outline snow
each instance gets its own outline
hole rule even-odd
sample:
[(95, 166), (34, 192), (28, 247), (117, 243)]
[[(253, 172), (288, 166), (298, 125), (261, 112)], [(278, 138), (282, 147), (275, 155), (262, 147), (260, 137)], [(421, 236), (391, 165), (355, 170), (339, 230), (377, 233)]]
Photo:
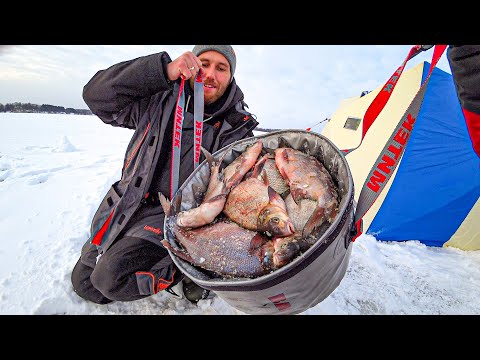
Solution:
[[(24, 114), (0, 113), (0, 314), (135, 315), (245, 315), (217, 296), (194, 305), (165, 292), (138, 301), (100, 305), (87, 302), (74, 293), (70, 280), (71, 272), (89, 235), (90, 222), (102, 198), (112, 183), (119, 179), (125, 150), (132, 134), (131, 130), (113, 127), (103, 123), (95, 116), (63, 114)], [(332, 294), (319, 304), (305, 311), (300, 315), (480, 314), (480, 252), (448, 248), (428, 247), (417, 241), (397, 242), (382, 242), (369, 235), (362, 235), (354, 242), (347, 273), (342, 281)]]

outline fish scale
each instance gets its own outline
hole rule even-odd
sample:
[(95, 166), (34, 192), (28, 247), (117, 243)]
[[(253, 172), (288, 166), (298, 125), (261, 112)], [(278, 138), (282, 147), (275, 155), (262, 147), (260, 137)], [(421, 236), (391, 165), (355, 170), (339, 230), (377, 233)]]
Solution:
[[(289, 190), (289, 187), (285, 180), (282, 176), (277, 167), (274, 158), (270, 158), (270, 154), (266, 161), (263, 168), (267, 177), (268, 185), (272, 187), (276, 192), (282, 196), (282, 197), (286, 195)], [(260, 179), (262, 175), (259, 175)]]

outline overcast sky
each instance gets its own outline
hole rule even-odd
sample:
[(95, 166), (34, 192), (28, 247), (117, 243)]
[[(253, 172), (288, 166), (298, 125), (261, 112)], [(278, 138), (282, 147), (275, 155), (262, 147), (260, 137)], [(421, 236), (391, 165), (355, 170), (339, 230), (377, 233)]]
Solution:
[[(237, 83), (244, 93), (246, 102), (259, 121), (261, 127), (274, 128), (304, 128), (312, 126), (333, 114), (342, 99), (358, 95), (365, 90), (372, 90), (384, 84), (406, 57), (412, 45), (233, 45), (237, 55), (237, 64), (235, 76)], [(0, 104), (15, 102), (46, 104), (83, 109), (87, 108), (82, 98), (83, 87), (96, 72), (119, 62), (161, 51), (167, 51), (173, 60), (185, 51), (192, 49), (194, 45), (9, 45), (0, 47)], [(407, 70), (422, 61), (431, 61), (433, 48), (408, 61)], [(437, 67), (450, 73), (445, 51)]]

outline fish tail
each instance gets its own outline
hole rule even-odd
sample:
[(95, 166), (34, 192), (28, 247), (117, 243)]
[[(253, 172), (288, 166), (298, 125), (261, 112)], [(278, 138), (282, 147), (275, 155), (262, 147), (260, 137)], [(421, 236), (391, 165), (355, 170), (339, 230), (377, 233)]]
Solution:
[(200, 148), (210, 166), (211, 167), (212, 167), (215, 161), (213, 155), (207, 150), (202, 146)]
[(206, 158), (208, 163), (209, 163), (210, 167), (216, 166), (220, 166), (228, 152), (229, 151), (224, 151), (224, 152), (219, 158), (215, 159), (215, 157), (207, 150), (202, 146), (200, 148), (202, 152)]
[(159, 199), (162, 207), (166, 216), (170, 216), (171, 214), (171, 208), (170, 201), (162, 194), (164, 193), (159, 192)]

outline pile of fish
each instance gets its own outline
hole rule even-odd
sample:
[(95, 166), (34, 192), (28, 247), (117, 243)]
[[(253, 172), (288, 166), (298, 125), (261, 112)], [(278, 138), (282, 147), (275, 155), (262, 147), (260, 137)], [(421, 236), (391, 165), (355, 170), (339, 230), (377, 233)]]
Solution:
[(331, 176), (321, 162), (307, 152), (297, 150), (284, 144), (276, 149), (268, 149), (264, 147), (262, 141), (258, 140), (250, 146), (226, 167), (221, 168), (226, 151), (218, 160), (202, 148), (210, 167), (210, 179), (204, 196), (199, 205), (191, 209), (175, 213), (174, 209), (178, 208), (181, 201), (181, 191), (176, 197), (177, 206), (173, 206), (161, 193), (160, 200), (166, 215), (166, 229), (173, 234), (180, 246), (176, 246), (166, 239), (162, 240), (163, 245), (178, 257), (194, 265), (224, 278), (255, 278), (269, 273), (284, 266), (313, 245), (318, 237), (319, 231), (325, 231), (333, 221), (338, 213), (339, 199), (337, 189)]

